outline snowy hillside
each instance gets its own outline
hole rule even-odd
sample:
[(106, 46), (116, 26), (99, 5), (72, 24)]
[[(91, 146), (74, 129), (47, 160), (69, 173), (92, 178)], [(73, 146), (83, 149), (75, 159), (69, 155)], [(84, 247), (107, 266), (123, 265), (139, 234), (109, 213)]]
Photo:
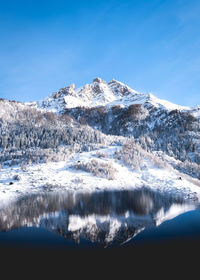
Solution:
[[(129, 156), (121, 152), (122, 147), (112, 145), (107, 148), (99, 148), (86, 152), (74, 152), (67, 156), (64, 161), (50, 162), (34, 164), (27, 164), (23, 169), (21, 165), (6, 166), (1, 170), (0, 177), (0, 197), (3, 204), (27, 194), (42, 193), (61, 190), (76, 191), (121, 190), (126, 189), (134, 190), (136, 188), (148, 187), (149, 189), (166, 191), (174, 195), (181, 195), (185, 201), (200, 201), (200, 187), (199, 180), (190, 178), (190, 176), (177, 171), (170, 166), (166, 164), (156, 157), (152, 157), (151, 154), (146, 153), (129, 160)], [(92, 165), (94, 163), (94, 170)]]

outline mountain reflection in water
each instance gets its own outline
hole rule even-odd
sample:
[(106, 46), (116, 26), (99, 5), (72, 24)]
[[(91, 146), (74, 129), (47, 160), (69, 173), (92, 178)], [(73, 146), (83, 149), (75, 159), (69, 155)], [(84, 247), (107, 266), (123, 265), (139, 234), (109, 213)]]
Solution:
[(173, 206), (180, 208), (183, 213), (188, 206), (180, 196), (175, 196), (168, 193), (155, 191), (143, 187), (142, 189), (115, 191), (83, 192), (63, 192), (34, 195), (24, 197), (13, 203), (0, 211), (0, 231), (7, 231), (13, 229), (18, 229), (22, 227), (39, 227), (47, 229), (56, 233), (69, 240), (73, 240), (78, 242), (82, 239), (100, 243), (102, 246), (115, 245), (119, 245), (133, 237), (143, 229), (158, 225), (164, 219), (166, 215)]

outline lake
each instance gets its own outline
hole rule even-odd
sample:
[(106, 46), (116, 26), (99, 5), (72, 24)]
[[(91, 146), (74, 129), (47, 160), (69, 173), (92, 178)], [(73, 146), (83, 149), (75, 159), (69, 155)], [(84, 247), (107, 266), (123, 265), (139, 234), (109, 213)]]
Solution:
[(22, 248), (30, 247), (39, 248), (55, 248), (77, 250), (88, 249), (86, 250), (99, 249), (108, 250), (112, 248), (131, 248), (134, 246), (153, 244), (161, 242), (170, 241), (188, 240), (200, 237), (200, 214), (199, 205), (194, 202), (185, 202), (181, 196), (165, 192), (154, 191), (146, 188), (132, 190), (87, 192), (49, 192), (45, 194), (37, 194), (23, 197), (0, 210), (0, 247), (11, 247), (19, 246)]

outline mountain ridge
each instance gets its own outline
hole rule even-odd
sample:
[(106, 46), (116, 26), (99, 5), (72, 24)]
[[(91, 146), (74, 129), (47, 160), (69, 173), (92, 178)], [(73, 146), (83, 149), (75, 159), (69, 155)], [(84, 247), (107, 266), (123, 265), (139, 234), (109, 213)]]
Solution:
[[(176, 109), (181, 110), (188, 110), (188, 111), (197, 109), (199, 108), (189, 108), (191, 107), (177, 105), (171, 102), (158, 98), (151, 93), (142, 93), (132, 89), (128, 86), (123, 83), (113, 79), (107, 83), (103, 79), (99, 78), (95, 78), (91, 84), (87, 84), (75, 90), (75, 84), (62, 88), (58, 91), (45, 98), (44, 100), (38, 101), (36, 103), (39, 108), (44, 108), (48, 111), (53, 111), (58, 113), (62, 112), (64, 108), (74, 108), (82, 106), (93, 108), (91, 107), (103, 106), (112, 107), (118, 105), (124, 106), (126, 107), (136, 102), (140, 104), (148, 103), (152, 104), (157, 107), (162, 106), (168, 110), (172, 110)], [(61, 107), (59, 109), (59, 102)]]

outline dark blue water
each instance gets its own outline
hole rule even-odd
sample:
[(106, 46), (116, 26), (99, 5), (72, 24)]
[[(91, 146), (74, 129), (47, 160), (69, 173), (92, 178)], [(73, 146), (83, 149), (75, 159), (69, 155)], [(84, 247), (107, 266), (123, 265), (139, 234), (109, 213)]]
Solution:
[(196, 208), (196, 210), (189, 211), (183, 214), (181, 214), (174, 218), (170, 220), (164, 222), (160, 225), (158, 227), (154, 227), (149, 229), (146, 229), (140, 233), (133, 239), (126, 243), (126, 246), (129, 246), (131, 244), (139, 244), (144, 243), (142, 244), (153, 242), (178, 241), (176, 240), (190, 240), (194, 238), (199, 239), (200, 237), (200, 210)]
[(31, 227), (21, 227), (21, 228), (8, 231), (9, 232), (1, 232), (0, 235), (0, 246), (5, 247), (15, 247), (15, 246), (23, 248), (42, 248), (71, 249), (80, 249), (95, 248), (99, 248), (100, 246), (99, 244), (95, 242), (93, 243), (87, 240), (82, 240), (78, 243), (72, 240), (65, 239), (65, 238), (55, 233), (43, 228)]

